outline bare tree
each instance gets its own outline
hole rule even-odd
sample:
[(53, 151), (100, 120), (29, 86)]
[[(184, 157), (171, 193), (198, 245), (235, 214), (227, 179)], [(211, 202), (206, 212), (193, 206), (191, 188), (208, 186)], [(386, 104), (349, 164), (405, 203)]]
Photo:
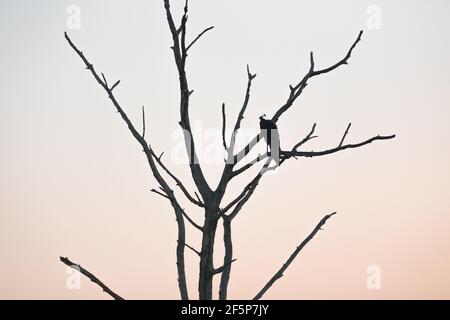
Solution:
[[(196, 145), (192, 133), (189, 115), (190, 97), (193, 92), (189, 87), (186, 71), (186, 64), (189, 51), (193, 45), (213, 27), (206, 28), (190, 42), (187, 41), (188, 4), (187, 0), (180, 23), (176, 25), (171, 10), (169, 0), (164, 0), (165, 11), (173, 43), (171, 47), (179, 77), (180, 95), (180, 125), (184, 133), (184, 141), (189, 160), (189, 169), (197, 190), (192, 194), (162, 161), (162, 157), (158, 156), (145, 135), (145, 111), (142, 107), (142, 131), (140, 132), (131, 121), (114, 95), (114, 89), (119, 85), (120, 80), (110, 85), (103, 73), (98, 73), (92, 64), (65, 33), (65, 38), (70, 46), (82, 60), (95, 79), (104, 90), (136, 141), (141, 145), (152, 173), (160, 188), (151, 190), (166, 199), (172, 207), (176, 218), (178, 233), (176, 253), (179, 291), (182, 299), (189, 299), (185, 273), (185, 248), (192, 250), (199, 258), (199, 270), (198, 289), (199, 299), (208, 300), (213, 298), (213, 277), (220, 275), (219, 299), (227, 300), (227, 291), (233, 261), (232, 222), (252, 196), (265, 173), (273, 168), (270, 164), (273, 157), (269, 151), (250, 161), (245, 161), (251, 151), (262, 138), (262, 134), (255, 135), (242, 150), (236, 150), (236, 138), (249, 103), (252, 83), (256, 76), (247, 65), (247, 86), (244, 100), (229, 140), (226, 136), (226, 115), (225, 104), (222, 105), (222, 143), (227, 155), (219, 183), (215, 191), (211, 188), (204, 175), (198, 159)], [(360, 32), (344, 57), (333, 65), (323, 69), (316, 69), (312, 51), (309, 60), (309, 70), (298, 83), (289, 86), (290, 92), (284, 103), (277, 108), (271, 120), (275, 123), (292, 107), (312, 78), (325, 74), (347, 64), (355, 47), (361, 39), (363, 31)], [(383, 136), (379, 135), (358, 143), (344, 144), (351, 124), (348, 125), (338, 145), (327, 150), (313, 151), (302, 151), (301, 147), (315, 137), (316, 124), (314, 124), (309, 133), (289, 150), (279, 150), (279, 165), (292, 158), (324, 156), (348, 149), (361, 147), (374, 141), (393, 139), (395, 135)], [(228, 203), (222, 203), (230, 181), (258, 163), (262, 163), (260, 170), (245, 186), (235, 199)], [(253, 299), (260, 299), (276, 280), (280, 278), (305, 245), (309, 242), (335, 212), (324, 217), (310, 234), (295, 250), (283, 266), (265, 285)], [(204, 212), (204, 220), (200, 223), (194, 221), (181, 205), (172, 188), (172, 182), (180, 189), (185, 198)], [(224, 227), (223, 243), (225, 250), (222, 264), (218, 268), (214, 262), (214, 250), (217, 228), (220, 221)], [(201, 248), (197, 250), (185, 242), (185, 220), (202, 234)], [(89, 272), (65, 258), (60, 257), (62, 262), (80, 271), (115, 299), (122, 299), (120, 297)]]

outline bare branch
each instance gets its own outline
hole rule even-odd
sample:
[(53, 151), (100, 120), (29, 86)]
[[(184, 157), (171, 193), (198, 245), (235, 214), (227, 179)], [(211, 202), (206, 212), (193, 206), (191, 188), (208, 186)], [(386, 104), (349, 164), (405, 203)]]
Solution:
[(237, 215), (253, 194), (262, 176), (262, 174), (258, 174), (253, 181), (251, 186), (241, 199), (237, 203), (232, 212), (229, 214), (230, 220), (233, 220)]
[(203, 227), (202, 227), (192, 220), (187, 214), (184, 209), (182, 209), (182, 213), (183, 215), (191, 224), (193, 226), (197, 229), (201, 231), (203, 231)]
[(176, 184), (182, 191), (188, 200), (200, 207), (204, 207), (204, 204), (200, 199), (196, 193), (196, 195), (197, 199), (193, 198), (190, 194), (189, 192), (180, 180), (165, 166), (161, 159), (161, 158), (163, 154), (162, 153), (160, 157), (157, 157), (155, 153), (152, 150), (152, 155), (156, 161), (167, 174), (174, 180)]
[(231, 260), (222, 266), (218, 268), (213, 270), (213, 275), (219, 274), (220, 273), (224, 271), (224, 269), (231, 265), (231, 264), (237, 260), (238, 259), (233, 259)]
[(313, 52), (310, 52), (310, 71), (311, 73), (314, 69), (315, 65), (314, 59), (314, 56)]
[(145, 117), (145, 109), (143, 105), (142, 108), (142, 117), (143, 127), (142, 138), (145, 139), (146, 122)]
[(199, 256), (201, 256), (201, 253), (197, 250), (189, 245), (185, 243), (184, 245)]
[(72, 262), (66, 257), (60, 257), (60, 261), (67, 265), (68, 266), (78, 271), (92, 281), (102, 288), (103, 291), (107, 293), (116, 300), (124, 300), (123, 298), (114, 292), (94, 275), (79, 265)]
[(244, 198), (249, 191), (254, 187), (255, 181), (259, 177), (259, 173), (253, 180), (248, 183), (240, 194), (233, 200), (220, 211), (220, 216), (224, 215), (227, 212), (240, 201)]
[(262, 134), (258, 134), (243, 148), (235, 155), (234, 154), (233, 163), (236, 164), (244, 158), (256, 145), (262, 138)]
[[(193, 220), (185, 211), (185, 209), (181, 208), (177, 203), (177, 208), (180, 212), (192, 226), (201, 231), (203, 231), (203, 227), (202, 227)], [(173, 199), (165, 193), (165, 191), (162, 187), (161, 189), (163, 192), (159, 192), (159, 191), (155, 189), (151, 189), (151, 192), (153, 192), (171, 201), (173, 201)]]
[(316, 138), (319, 136), (313, 136), (316, 127), (316, 123), (314, 123), (311, 130), (307, 136), (293, 147), (293, 150), (296, 150), (301, 146), (310, 140), (314, 138)]
[[(262, 169), (254, 179), (247, 184), (243, 191), (220, 212), (219, 217), (221, 217), (228, 211), (235, 206), (232, 212), (228, 215), (231, 220), (238, 214), (243, 206), (250, 198), (254, 192), (262, 176), (269, 166), (271, 159), (271, 152), (261, 155), (253, 162), (247, 164), (241, 168), (233, 171), (232, 176), (233, 177), (241, 173), (246, 170), (261, 159), (268, 158)], [(343, 150), (351, 148), (355, 148), (363, 146), (377, 140), (386, 140), (394, 138), (396, 135), (386, 136), (377, 136), (357, 144), (350, 144), (339, 146), (335, 148), (317, 152), (312, 151), (308, 152), (302, 151), (297, 151), (296, 149), (307, 141), (313, 138), (312, 134), (314, 133), (316, 125), (313, 126), (310, 132), (303, 140), (296, 144), (291, 151), (280, 151), (280, 155), (281, 159), (279, 165), (283, 164), (288, 159), (292, 157), (312, 157), (330, 154)]]
[(181, 48), (181, 54), (183, 68), (187, 57), (186, 40), (186, 26), (188, 18), (188, 0), (186, 0), (185, 3), (184, 9), (184, 13), (181, 19), (180, 28), (181, 38), (180, 42)]
[(65, 38), (74, 51), (78, 54), (85, 64), (87, 69), (89, 69), (96, 80), (104, 89), (107, 93), (109, 97), (124, 121), (127, 125), (130, 131), (135, 138), (142, 146), (145, 150), (147, 147), (147, 142), (142, 138), (133, 125), (126, 114), (121, 107), (115, 98), (110, 88), (108, 88), (104, 75), (102, 73), (104, 80), (101, 80), (93, 66), (86, 58), (82, 52), (76, 47), (69, 37), (65, 31)]
[(226, 134), (226, 118), (225, 107), (225, 103), (223, 103), (222, 106), (222, 138), (223, 146), (226, 151), (228, 150), (227, 146), (225, 132)]
[(173, 49), (176, 60), (177, 66), (180, 67), (177, 62), (181, 61), (179, 46), (179, 41), (178, 36), (181, 30), (181, 27), (179, 31), (175, 26), (175, 25), (170, 9), (170, 1), (168, 0), (164, 0), (164, 2), (166, 13), (167, 19), (172, 36), (174, 44), (172, 48)]
[[(383, 136), (378, 135), (360, 143), (343, 145), (341, 144), (337, 147), (331, 149), (320, 151), (298, 151), (297, 149), (306, 142), (318, 136), (311, 136), (314, 131), (315, 125), (309, 135), (301, 141), (294, 146), (291, 151), (287, 151), (281, 150), (279, 154), (281, 158), (280, 165), (285, 161), (293, 157), (313, 157), (322, 156), (338, 152), (346, 149), (357, 148), (371, 143), (378, 140), (386, 140), (393, 139), (397, 135)], [(244, 172), (250, 168), (255, 164), (264, 159), (271, 156), (271, 152), (268, 152), (259, 156), (242, 167), (232, 172), (231, 177), (232, 178)]]
[(346, 149), (357, 148), (371, 143), (378, 140), (387, 140), (392, 139), (396, 137), (396, 135), (382, 136), (378, 135), (360, 143), (343, 145), (331, 149), (320, 151), (280, 151), (280, 155), (284, 160), (288, 159), (293, 156), (302, 157), (313, 157), (322, 156), (338, 152)]
[(138, 132), (116, 99), (111, 89), (102, 80), (98, 75), (92, 64), (88, 61), (84, 55), (74, 44), (66, 33), (64, 33), (66, 40), (74, 51), (78, 54), (85, 64), (87, 69), (90, 71), (98, 83), (104, 88), (117, 111), (121, 116), (123, 120), (127, 125), (129, 130), (133, 136), (139, 143), (142, 147), (147, 159), (149, 165), (152, 171), (153, 175), (160, 185), (162, 189), (167, 196), (175, 212), (178, 229), (177, 264), (178, 280), (180, 295), (183, 300), (188, 300), (188, 293), (186, 281), (185, 270), (184, 256), (185, 228), (182, 210), (169, 186), (160, 173), (153, 158), (154, 154), (150, 146), (142, 136)]
[(349, 123), (341, 140), (339, 144), (339, 148), (340, 147), (342, 146), (345, 139), (348, 133), (351, 126), (351, 123)]
[(243, 105), (242, 106), (238, 116), (236, 120), (235, 126), (233, 131), (231, 139), (229, 153), (231, 157), (232, 155), (235, 144), (235, 140), (237, 133), (240, 128), (241, 122), (244, 117), (245, 112), (247, 108), (250, 98), (251, 85), (253, 80), (256, 76), (256, 74), (251, 74), (250, 71), (248, 64), (247, 67), (247, 77), (248, 75), (247, 87)]
[(258, 173), (246, 187), (242, 193), (241, 192), (242, 197), (236, 205), (232, 212), (229, 215), (230, 220), (233, 220), (237, 215), (245, 204), (250, 198), (252, 196), (262, 177), (266, 172), (270, 170), (269, 167), (272, 158), (268, 158), (270, 159), (267, 159), (259, 173)]
[(203, 198), (209, 196), (212, 192), (205, 178), (197, 157), (195, 142), (192, 135), (189, 114), (189, 97), (192, 92), (189, 88), (185, 68), (187, 53), (185, 42), (186, 36), (186, 27), (188, 8), (187, 0), (184, 9), (184, 13), (181, 20), (181, 25), (179, 31), (175, 26), (170, 7), (170, 0), (164, 0), (167, 19), (172, 36), (173, 42), (172, 50), (173, 48), (175, 62), (178, 70), (180, 87), (180, 119), (179, 124), (183, 130), (186, 150), (189, 158), (189, 165), (191, 170), (191, 174), (198, 190)]
[(314, 71), (311, 76), (315, 76), (326, 73), (332, 71), (342, 65), (344, 65), (348, 64), (348, 61), (353, 51), (356, 46), (360, 41), (363, 34), (363, 30), (362, 29), (359, 33), (357, 38), (350, 48), (346, 55), (343, 59), (332, 66), (329, 67), (321, 70)]
[[(255, 164), (265, 159), (269, 156), (270, 156), (270, 152), (260, 155), (259, 155), (254, 159), (250, 161), (246, 164), (240, 168), (233, 171), (231, 175), (231, 178), (233, 178), (244, 172), (249, 169)], [(297, 148), (314, 138), (316, 138), (319, 136), (313, 136), (314, 131), (315, 132), (316, 125), (315, 122), (311, 130), (307, 136), (293, 147), (292, 149), (293, 151), (297, 150)]]
[(270, 153), (264, 153), (266, 154), (259, 155), (254, 159), (250, 161), (246, 164), (240, 168), (233, 171), (230, 178), (231, 179), (235, 177), (244, 172), (250, 168), (255, 164), (265, 159), (269, 156)]
[(300, 252), (305, 246), (316, 234), (326, 222), (329, 218), (336, 214), (335, 212), (325, 216), (308, 236), (294, 251), (288, 259), (283, 265), (267, 283), (261, 290), (252, 300), (259, 300), (270, 288), (275, 282), (283, 276), (283, 274), (289, 266), (294, 260)]
[[(321, 70), (316, 71), (314, 70), (315, 64), (313, 54), (311, 51), (310, 56), (310, 69), (298, 84), (294, 86), (289, 86), (290, 90), (289, 96), (286, 102), (278, 109), (274, 115), (271, 120), (277, 122), (282, 115), (291, 107), (296, 100), (301, 94), (308, 84), (308, 80), (313, 77), (320, 75), (324, 73), (330, 72), (342, 65), (347, 64), (350, 57), (354, 49), (358, 43), (361, 39), (363, 31), (361, 30), (357, 38), (352, 45), (344, 58), (332, 66)], [(241, 160), (249, 153), (259, 140), (255, 137), (239, 152), (234, 156), (235, 163)]]
[(114, 83), (110, 90), (112, 91), (113, 90), (119, 85), (121, 81), (119, 80), (115, 83)]
[(203, 207), (204, 205), (201, 200), (197, 192), (194, 191), (194, 193), (196, 197), (198, 202), (199, 202)]
[[(234, 161), (235, 157), (233, 155), (237, 133), (240, 128), (241, 122), (244, 117), (245, 112), (249, 102), (250, 96), (251, 85), (253, 80), (256, 76), (256, 74), (251, 74), (250, 70), (247, 64), (247, 79), (248, 77), (246, 93), (243, 104), (236, 120), (235, 126), (231, 136), (226, 163), (220, 180), (216, 192), (222, 197), (227, 187), (229, 181), (231, 180), (233, 168), (238, 161)], [(223, 109), (223, 115), (224, 113), (224, 107)], [(259, 134), (258, 137), (259, 140)]]
[(105, 86), (108, 87), (108, 85), (105, 75), (102, 73), (101, 73)]
[(353, 50), (361, 39), (363, 31), (361, 30), (357, 38), (352, 45), (346, 55), (343, 59), (332, 66), (328, 68), (316, 71), (314, 69), (314, 60), (312, 51), (310, 57), (310, 70), (297, 85), (293, 89), (291, 86), (291, 93), (286, 103), (281, 107), (279, 109), (272, 118), (273, 122), (277, 122), (280, 116), (291, 107), (294, 101), (299, 97), (303, 90), (307, 85), (307, 81), (311, 78), (318, 75), (332, 71), (342, 65), (347, 64)]
[[(297, 149), (308, 141), (319, 136), (312, 136), (315, 130), (316, 124), (314, 124), (309, 134), (302, 140), (293, 147), (291, 151), (280, 151), (280, 165), (285, 161), (291, 158), (302, 157), (314, 157), (327, 155), (341, 151), (346, 149), (357, 148), (371, 143), (378, 140), (387, 140), (395, 138), (395, 135), (385, 136), (381, 136), (379, 135), (359, 143), (343, 145), (343, 142), (349, 130), (351, 124), (349, 124), (345, 133), (340, 142), (339, 146), (331, 149), (320, 151), (298, 151)], [(271, 156), (271, 151), (262, 155), (260, 155), (256, 158), (240, 168), (232, 172), (231, 178), (233, 178), (249, 169), (255, 164), (264, 159)]]
[(197, 36), (187, 47), (186, 50), (187, 51), (202, 37), (205, 33), (213, 29), (214, 27), (215, 26), (211, 26), (209, 27), (204, 30), (198, 35)]
[(151, 189), (151, 192), (155, 193), (167, 199), (169, 199), (169, 197), (165, 194), (155, 189)]

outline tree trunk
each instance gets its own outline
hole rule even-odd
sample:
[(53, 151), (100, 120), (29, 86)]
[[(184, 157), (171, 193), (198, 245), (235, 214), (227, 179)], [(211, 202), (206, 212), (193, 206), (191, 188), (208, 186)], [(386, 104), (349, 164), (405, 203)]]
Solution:
[(222, 272), (219, 291), (219, 300), (227, 300), (227, 293), (228, 285), (230, 277), (231, 269), (231, 265), (233, 253), (233, 250), (231, 234), (231, 220), (229, 217), (225, 217), (223, 220), (224, 235), (223, 236), (224, 244), (225, 248), (224, 263), (223, 262), (224, 269)]
[(203, 232), (201, 253), (200, 262), (199, 285), (199, 300), (212, 300), (212, 286), (214, 267), (213, 259), (214, 251), (214, 243), (217, 226), (217, 217), (218, 207), (214, 206), (205, 209), (205, 220)]

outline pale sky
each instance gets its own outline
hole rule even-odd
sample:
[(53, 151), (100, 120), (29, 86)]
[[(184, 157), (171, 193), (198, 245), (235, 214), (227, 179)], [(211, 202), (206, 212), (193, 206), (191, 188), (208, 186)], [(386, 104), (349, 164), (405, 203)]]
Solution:
[[(195, 37), (204, 27), (215, 26), (190, 52), (187, 70), (191, 88), (195, 90), (191, 100), (191, 120), (201, 131), (206, 151), (214, 144), (209, 134), (221, 129), (221, 102), (226, 102), (228, 122), (232, 124), (242, 103), (246, 81), (246, 64), (257, 74), (243, 128), (258, 131), (258, 117), (264, 113), (271, 116), (286, 99), (289, 85), (300, 79), (309, 67), (309, 51), (314, 51), (317, 68), (326, 67), (341, 59), (362, 28), (365, 32), (348, 65), (312, 80), (292, 109), (279, 122), (282, 148), (288, 148), (304, 137), (316, 121), (319, 137), (306, 146), (307, 150), (326, 149), (337, 145), (349, 121), (353, 123), (346, 142), (358, 142), (378, 134), (397, 134), (397, 138), (321, 158), (291, 160), (272, 175), (265, 176), (252, 198), (233, 223), (234, 262), (228, 296), (233, 299), (252, 298), (326, 213), (339, 212), (307, 246), (283, 276), (266, 295), (266, 299), (436, 299), (450, 298), (450, 129), (448, 125), (450, 97), (450, 40), (449, 2), (445, 0), (385, 1), (303, 1), (293, 0), (205, 1), (191, 0), (188, 36)], [(115, 94), (139, 129), (141, 105), (147, 106), (147, 134), (157, 152), (165, 151), (164, 161), (194, 190), (187, 166), (176, 160), (178, 120), (178, 79), (170, 47), (171, 43), (162, 1), (6, 0), (0, 1), (0, 131), (0, 299), (110, 299), (100, 289), (83, 277), (80, 290), (70, 290), (66, 284), (68, 275), (58, 256), (65, 256), (87, 268), (126, 299), (179, 299), (175, 260), (176, 232), (175, 215), (166, 200), (149, 191), (157, 185), (138, 146), (99, 86), (64, 40), (64, 30), (91, 61), (112, 82), (122, 80)], [(198, 257), (186, 250), (186, 266), (190, 296), (197, 297)], [(381, 271), (381, 289), (371, 290), (367, 287), (368, 267), (374, 265)], [(70, 29), (67, 25), (69, 5), (77, 5), (81, 11), (81, 29)], [(206, 154), (205, 172), (214, 187), (223, 165), (209, 160)], [(230, 187), (228, 200), (233, 198), (254, 175), (248, 174)], [(379, 9), (379, 29), (368, 28), (368, 7)], [(199, 231), (189, 227), (187, 234), (189, 244), (200, 247)], [(216, 263), (222, 262), (222, 233), (217, 234)], [(202, 212), (184, 202), (187, 211), (197, 221), (201, 221)], [(179, 17), (182, 1), (173, 0), (174, 14)]]

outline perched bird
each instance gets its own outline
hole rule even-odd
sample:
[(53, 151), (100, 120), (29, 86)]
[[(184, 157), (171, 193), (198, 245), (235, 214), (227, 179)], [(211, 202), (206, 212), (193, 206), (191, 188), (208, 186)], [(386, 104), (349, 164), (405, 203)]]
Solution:
[(265, 139), (267, 144), (267, 153), (269, 150), (269, 145), (270, 147), (271, 153), (275, 153), (279, 154), (280, 146), (280, 139), (278, 130), (277, 126), (275, 122), (269, 119), (265, 119), (266, 114), (263, 114), (263, 115), (259, 117), (260, 121), (260, 128)]

